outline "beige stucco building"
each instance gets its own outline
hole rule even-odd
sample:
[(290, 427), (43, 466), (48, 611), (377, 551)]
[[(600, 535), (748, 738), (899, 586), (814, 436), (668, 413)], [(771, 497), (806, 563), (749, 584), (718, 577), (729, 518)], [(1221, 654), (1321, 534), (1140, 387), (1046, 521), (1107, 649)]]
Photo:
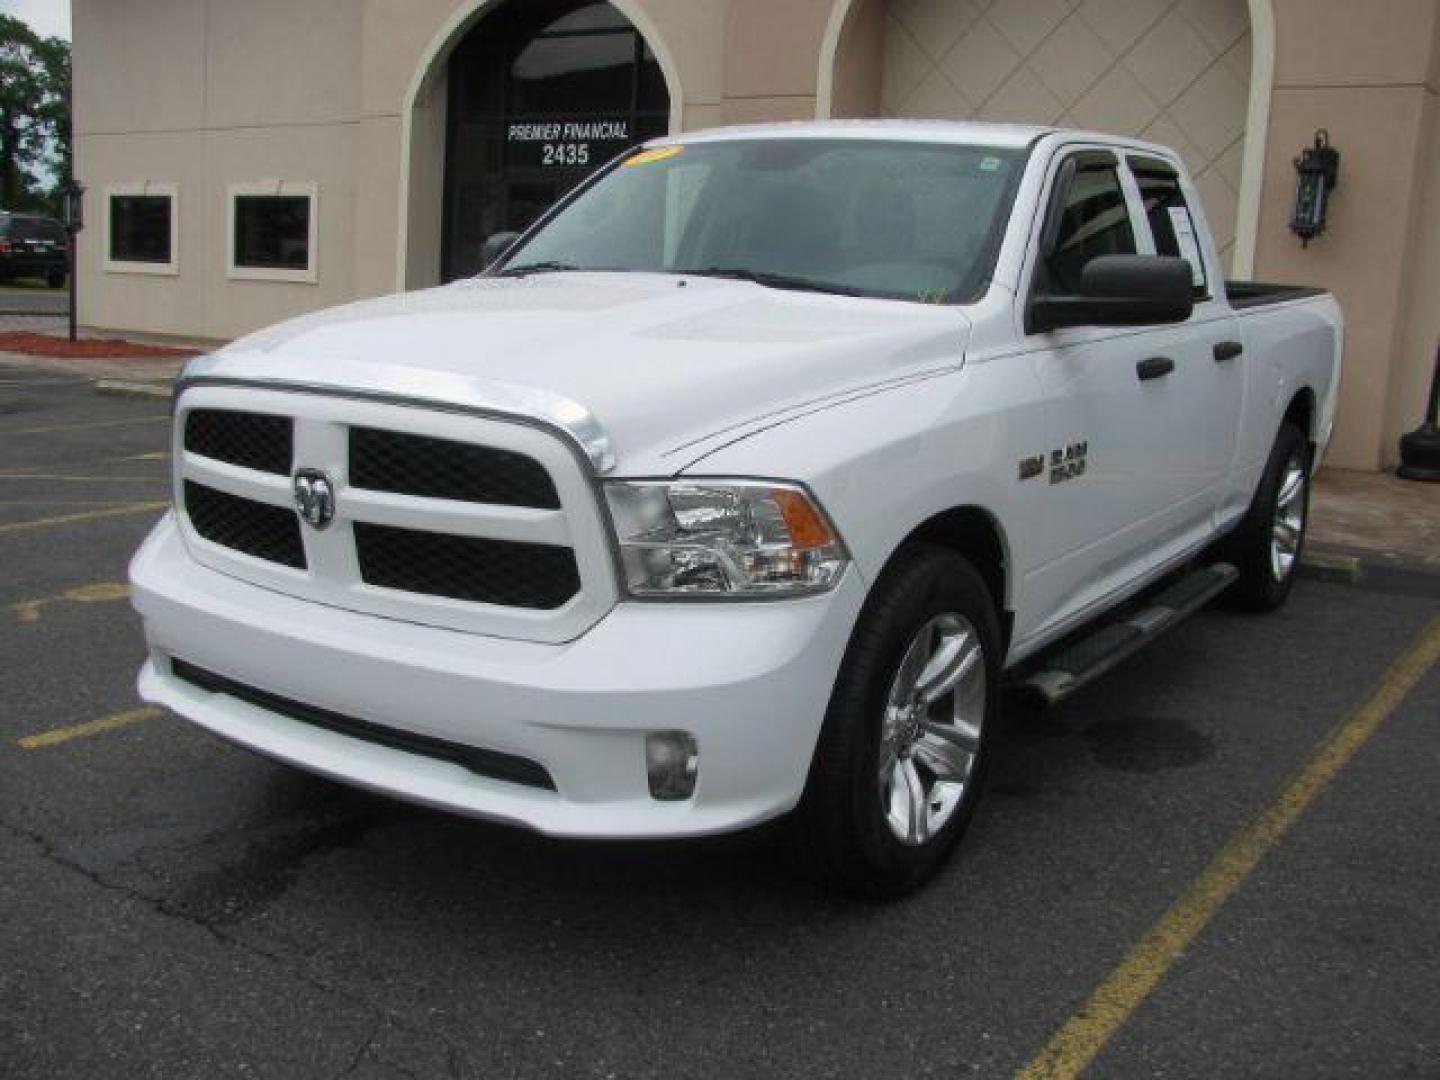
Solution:
[[(759, 120), (875, 116), (974, 118), (1064, 124), (1142, 135), (1178, 147), (1191, 166), (1210, 221), (1236, 276), (1324, 285), (1338, 294), (1349, 318), (1348, 365), (1332, 462), (1372, 470), (1393, 461), (1398, 434), (1418, 424), (1440, 322), (1440, 0), (656, 0), (73, 0), (77, 178), (88, 187), (78, 290), (81, 322), (95, 327), (222, 339), (307, 310), (474, 272), (485, 233), (531, 220), (545, 204), (626, 145), (654, 134)], [(1305, 248), (1288, 229), (1297, 176), (1291, 161), (1323, 127), (1343, 156), (1327, 232)]]

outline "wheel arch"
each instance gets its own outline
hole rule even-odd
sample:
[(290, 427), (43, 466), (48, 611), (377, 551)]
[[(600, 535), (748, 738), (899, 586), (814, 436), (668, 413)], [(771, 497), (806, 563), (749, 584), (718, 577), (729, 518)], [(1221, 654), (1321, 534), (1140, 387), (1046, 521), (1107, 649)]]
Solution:
[(1308, 442), (1313, 446), (1318, 438), (1315, 427), (1318, 419), (1317, 397), (1313, 389), (1308, 386), (1301, 386), (1292, 396), (1284, 413), (1282, 423), (1295, 425), (1302, 433)]
[(991, 594), (1001, 626), (1004, 647), (1008, 649), (1013, 625), (1011, 555), (1006, 534), (997, 517), (989, 511), (977, 505), (962, 505), (938, 512), (916, 526), (899, 543), (886, 564), (887, 568), (901, 558), (907, 548), (917, 544), (926, 544), (946, 548), (962, 556), (976, 568)]

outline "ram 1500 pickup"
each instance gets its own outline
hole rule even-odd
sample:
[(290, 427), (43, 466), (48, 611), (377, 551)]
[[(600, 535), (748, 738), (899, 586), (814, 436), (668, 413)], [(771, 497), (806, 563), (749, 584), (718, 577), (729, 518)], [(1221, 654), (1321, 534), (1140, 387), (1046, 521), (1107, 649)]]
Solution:
[(1003, 692), (1059, 699), (1218, 594), (1252, 610), (1276, 608), (1291, 590), (1305, 534), (1309, 479), (1332, 432), (1342, 340), (1340, 311), (1322, 291), (1226, 282), (1197, 194), (1177, 154), (1157, 145), (1086, 132), (973, 124), (854, 122), (726, 129), (653, 142), (621, 156), (520, 236), (494, 238), (495, 262), (476, 278), (309, 315), (242, 339), (192, 363), (175, 389), (173, 440), (174, 505), (134, 557), (130, 579), (149, 645), (139, 693), (239, 745), (378, 792), (565, 837), (681, 837), (724, 832), (787, 816), (802, 854), (838, 885), (893, 896), (923, 882), (960, 837), (980, 793)]

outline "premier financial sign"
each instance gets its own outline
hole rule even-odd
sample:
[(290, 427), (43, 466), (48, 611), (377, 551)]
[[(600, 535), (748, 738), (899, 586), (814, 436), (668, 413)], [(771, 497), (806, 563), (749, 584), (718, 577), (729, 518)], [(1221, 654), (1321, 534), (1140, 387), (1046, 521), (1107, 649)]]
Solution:
[(601, 164), (632, 143), (631, 124), (626, 118), (535, 122), (512, 122), (507, 125), (507, 164), (524, 165), (581, 167)]

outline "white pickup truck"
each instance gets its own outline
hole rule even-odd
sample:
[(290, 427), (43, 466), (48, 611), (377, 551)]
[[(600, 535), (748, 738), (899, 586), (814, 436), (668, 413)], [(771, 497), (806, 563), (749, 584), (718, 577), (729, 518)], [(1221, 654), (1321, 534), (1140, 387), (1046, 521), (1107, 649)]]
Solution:
[(1173, 151), (1128, 139), (1063, 130), (948, 123), (857, 122), (726, 129), (646, 144), (600, 172), (516, 240), (481, 277), (298, 318), (192, 362), (176, 389), (173, 442), (174, 506), (135, 555), (130, 578), (149, 644), (140, 695), (240, 744), (313, 771), (421, 803), (569, 837), (680, 837), (724, 832), (788, 815), (801, 851), (839, 886), (893, 896), (923, 882), (960, 837), (979, 795), (1004, 689), (1057, 700), (1219, 593), (1259, 610), (1286, 599), (1304, 540), (1309, 478), (1332, 431), (1342, 339), (1340, 311), (1324, 292), (1226, 282), (1194, 189)]

